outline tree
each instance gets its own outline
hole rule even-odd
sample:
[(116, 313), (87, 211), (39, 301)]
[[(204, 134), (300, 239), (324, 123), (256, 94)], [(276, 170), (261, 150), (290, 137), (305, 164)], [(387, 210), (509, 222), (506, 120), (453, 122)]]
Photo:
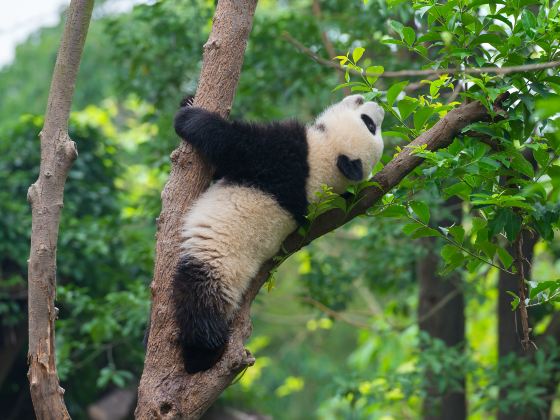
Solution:
[(93, 7), (93, 0), (73, 0), (68, 11), (68, 17), (54, 71), (43, 130), (41, 132), (41, 162), (39, 178), (29, 189), (28, 197), (32, 210), (32, 229), (28, 276), (29, 344), (29, 378), (35, 413), (39, 419), (56, 418), (70, 418), (63, 400), (63, 390), (59, 384), (56, 367), (54, 340), (54, 323), (57, 311), (54, 305), (56, 282), (56, 248), (61, 210), (63, 206), (63, 197), (64, 185), (70, 166), (77, 156), (75, 144), (69, 138), (67, 128), (76, 77)]

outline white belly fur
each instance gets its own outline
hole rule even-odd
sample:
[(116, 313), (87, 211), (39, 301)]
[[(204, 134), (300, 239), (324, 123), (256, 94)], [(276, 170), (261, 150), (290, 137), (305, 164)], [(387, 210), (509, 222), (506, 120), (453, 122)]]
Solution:
[(230, 302), (236, 309), (251, 279), (256, 275), (262, 263), (275, 255), (280, 248), (283, 240), (298, 226), (289, 212), (282, 208), (273, 197), (257, 189), (244, 186), (228, 184), (220, 180), (209, 188), (195, 203), (186, 215), (182, 233), (183, 239), (182, 248), (184, 253), (195, 257), (208, 264), (209, 268), (219, 277), (228, 292)]

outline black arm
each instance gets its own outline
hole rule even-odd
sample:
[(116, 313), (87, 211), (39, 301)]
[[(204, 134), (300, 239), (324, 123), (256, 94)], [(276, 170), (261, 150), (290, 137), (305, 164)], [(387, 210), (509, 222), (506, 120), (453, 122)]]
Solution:
[(236, 130), (231, 123), (216, 114), (197, 107), (188, 106), (180, 109), (175, 116), (175, 127), (176, 133), (190, 144), (214, 165), (220, 166), (224, 159), (229, 159), (232, 149), (235, 145)]

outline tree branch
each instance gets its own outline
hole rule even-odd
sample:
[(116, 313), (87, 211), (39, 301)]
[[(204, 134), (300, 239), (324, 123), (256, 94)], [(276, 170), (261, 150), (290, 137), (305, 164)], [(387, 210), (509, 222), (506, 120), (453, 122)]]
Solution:
[[(335, 57), (337, 54), (333, 44), (329, 38), (327, 31), (320, 27), (323, 25), (322, 18), (322, 11), (319, 0), (313, 0), (312, 5), (312, 12), (315, 18), (316, 22), (320, 29), (320, 33), (323, 44), (327, 53), (331, 57)], [(345, 83), (344, 74), (338, 71), (339, 81), (341, 84)], [(351, 93), (350, 89), (347, 87), (343, 89), (345, 95), (349, 95)]]
[(523, 231), (520, 231), (514, 243), (514, 247), (516, 258), (515, 262), (517, 267), (518, 285), (519, 306), (518, 310), (520, 317), (523, 336), (521, 340), (521, 345), (523, 350), (527, 351), (531, 342), (529, 335), (529, 326), (526, 302), (526, 288), (525, 267), (526, 259), (523, 250)]
[(40, 173), (36, 182), (29, 187), (28, 196), (32, 211), (32, 225), (30, 255), (28, 266), (29, 351), (28, 355), (30, 388), (35, 412), (38, 419), (66, 419), (70, 418), (63, 399), (64, 390), (60, 387), (55, 362), (54, 326), (57, 311), (54, 305), (56, 281), (56, 251), (61, 210), (63, 206), (63, 197), (64, 185), (70, 168), (77, 155), (75, 144), (68, 136), (68, 122), (76, 78), (93, 8), (93, 0), (72, 0), (68, 9), (66, 22), (53, 74), (44, 124), (41, 134), (41, 152)]
[(435, 69), (417, 70), (384, 71), (382, 74), (362, 72), (349, 68), (341, 67), (339, 64), (321, 57), (294, 38), (289, 33), (285, 32), (281, 35), (302, 53), (308, 56), (319, 64), (329, 67), (341, 72), (347, 72), (360, 76), (367, 76), (383, 78), (423, 77), (430, 76), (448, 74), (481, 74), (485, 73), (500, 74), (520, 73), (560, 67), (560, 61), (521, 65), (508, 67), (498, 67), (460, 68)]
[[(179, 256), (180, 232), (181, 221), (188, 208), (209, 184), (212, 171), (185, 141), (171, 155), (172, 167), (169, 179), (162, 193), (162, 210), (157, 222), (156, 260), (152, 290), (152, 311), (145, 363), (138, 394), (138, 402), (135, 414), (139, 419), (156, 418), (199, 418), (230, 383), (238, 372), (254, 361), (244, 352), (231, 352), (211, 371), (189, 376), (184, 370), (177, 341), (178, 330), (176, 326), (173, 311), (171, 281)], [(204, 48), (203, 64), (194, 104), (228, 117), (239, 78), (248, 37), (251, 30), (257, 0), (220, 0), (217, 5), (211, 34)], [(249, 334), (248, 330), (237, 330), (235, 336), (240, 344)]]

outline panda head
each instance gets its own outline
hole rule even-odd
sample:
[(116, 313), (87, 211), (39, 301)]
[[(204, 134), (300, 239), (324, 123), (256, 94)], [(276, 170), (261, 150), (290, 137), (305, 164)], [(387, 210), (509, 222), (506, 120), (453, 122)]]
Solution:
[(326, 109), (312, 124), (307, 127), (307, 135), (309, 148), (308, 157), (310, 171), (307, 186), (308, 199), (312, 201), (317, 198), (315, 193), (320, 191), (323, 184), (332, 187), (335, 192), (340, 193), (344, 192), (350, 184), (358, 182), (368, 178), (375, 164), (380, 160), (383, 150), (383, 142), (381, 134), (381, 126), (384, 116), (384, 110), (375, 102), (366, 102), (362, 95), (351, 95)]

